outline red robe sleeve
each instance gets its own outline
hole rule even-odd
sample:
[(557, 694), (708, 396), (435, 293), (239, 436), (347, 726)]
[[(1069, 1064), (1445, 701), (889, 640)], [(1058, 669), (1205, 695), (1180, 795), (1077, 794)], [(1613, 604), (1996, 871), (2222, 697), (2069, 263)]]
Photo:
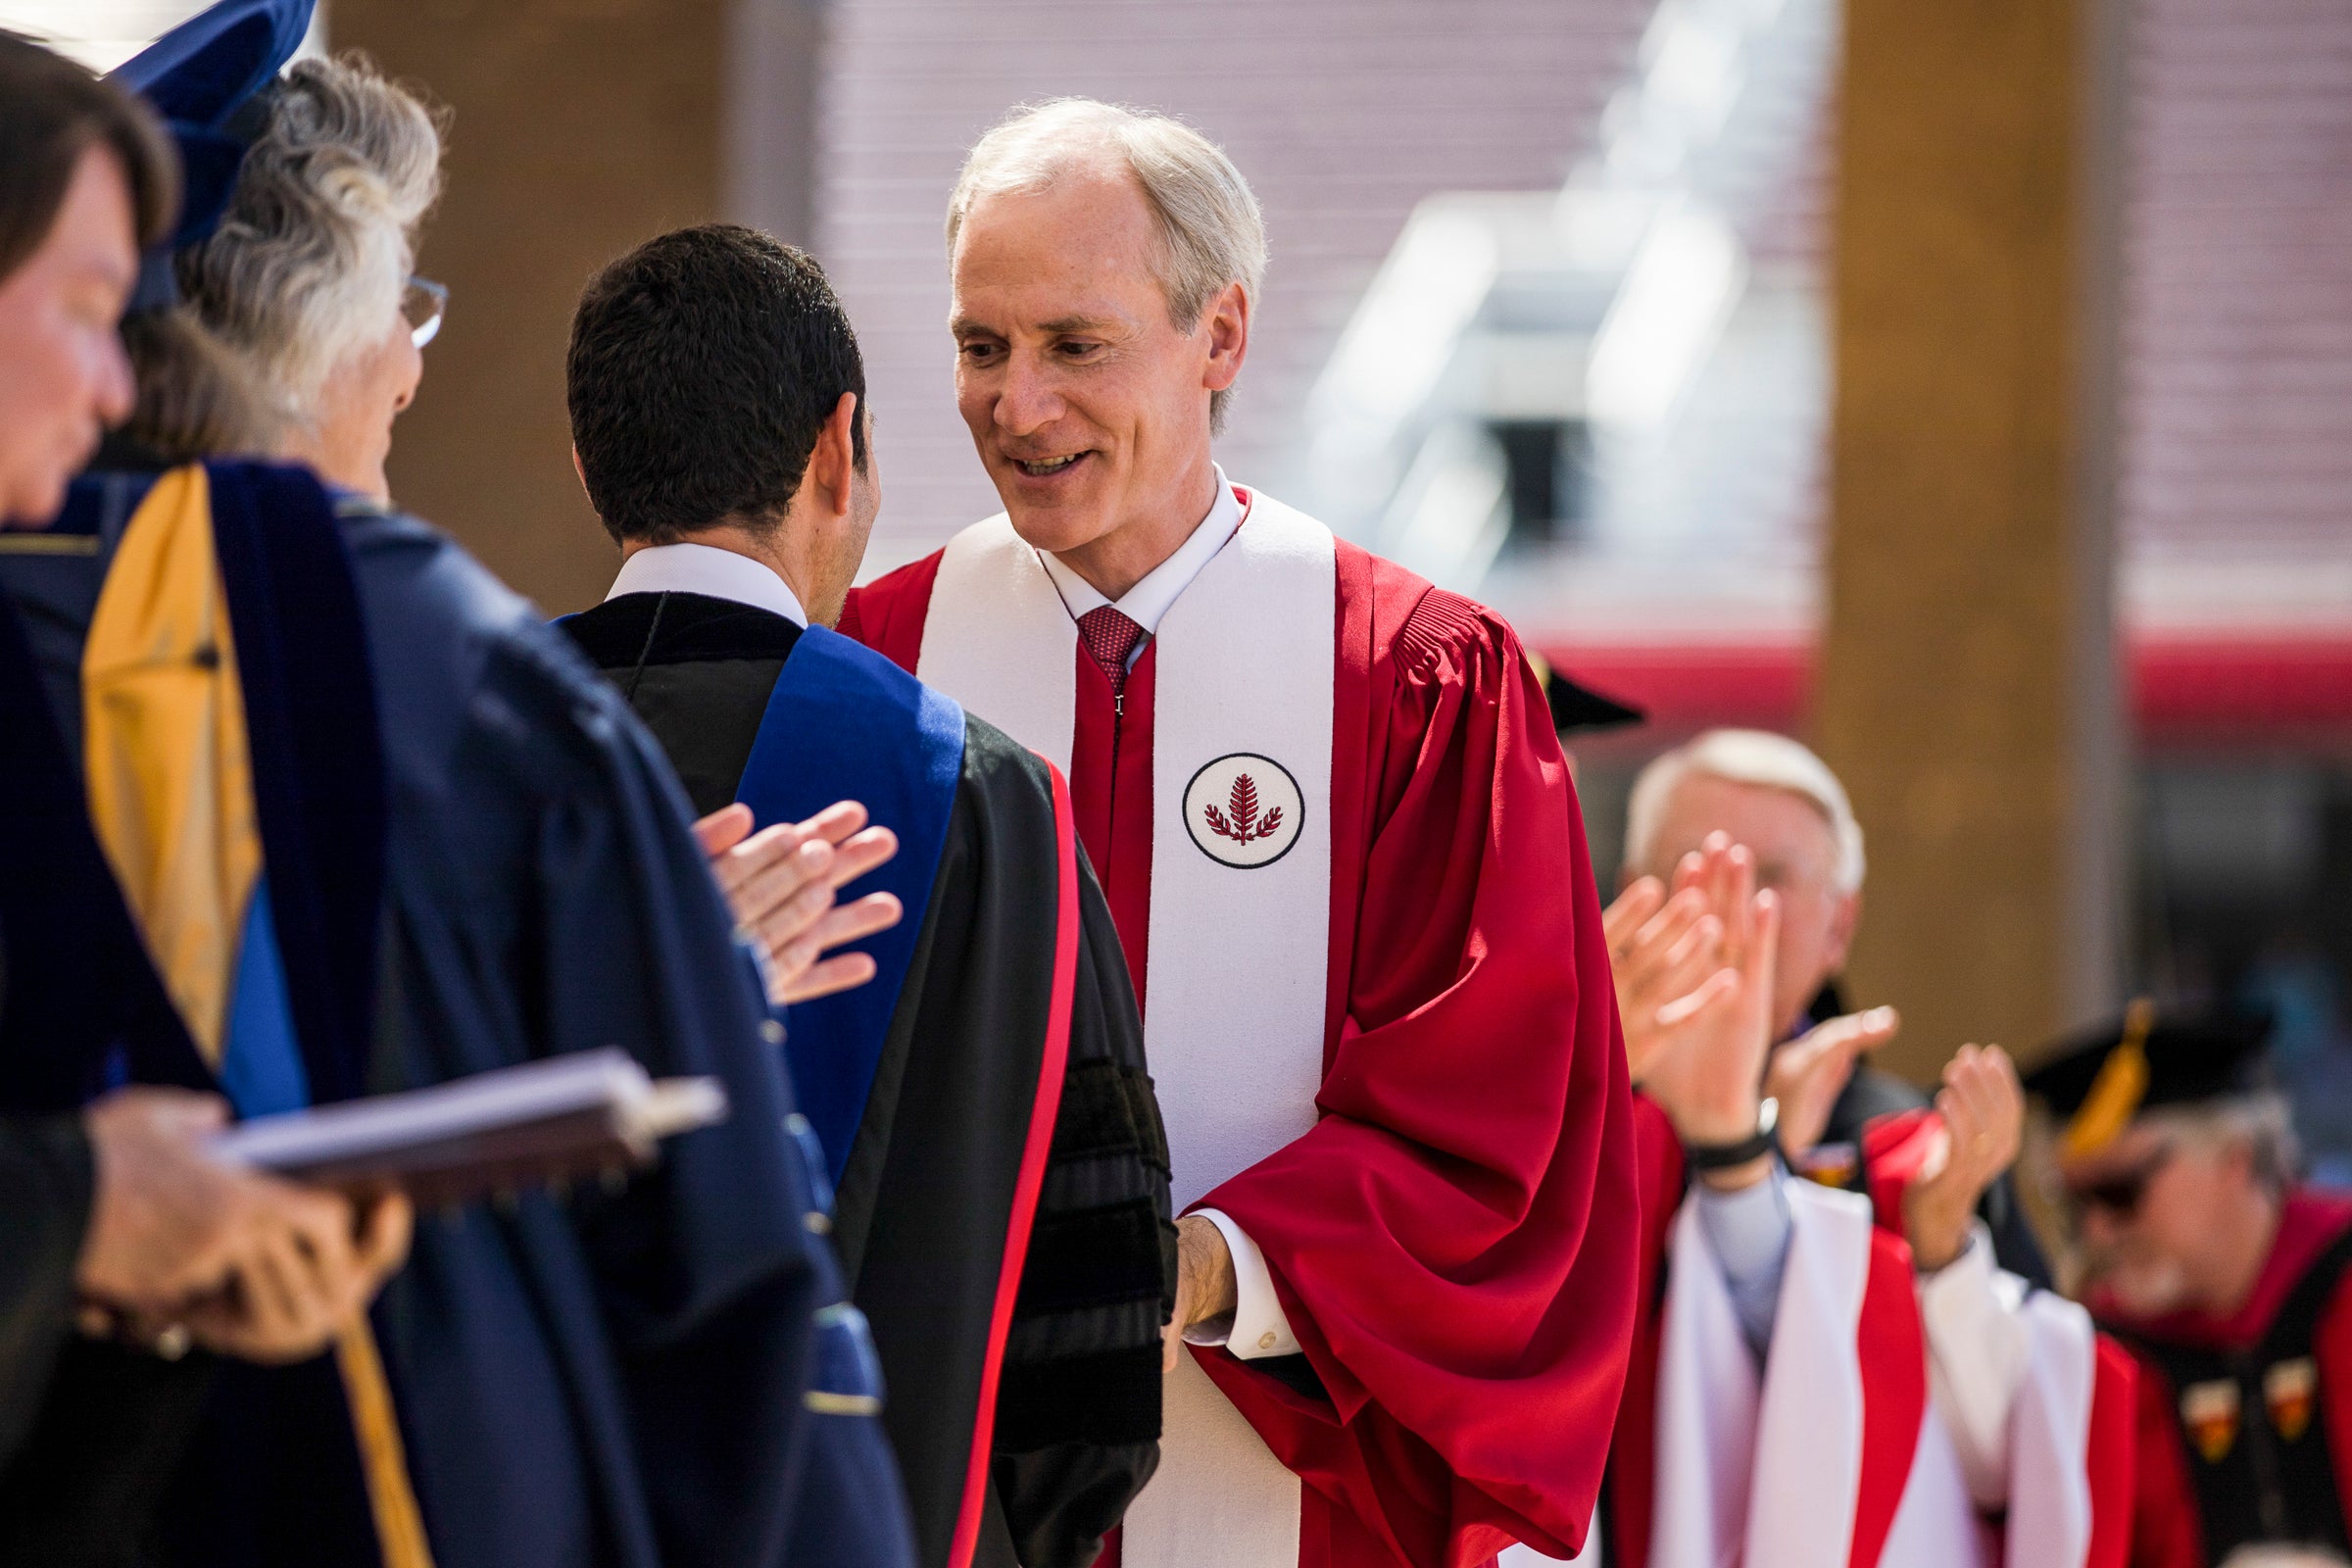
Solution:
[(1329, 1561), (1479, 1565), (1514, 1540), (1564, 1557), (1581, 1544), (1600, 1481), (1635, 1320), (1640, 1216), (1627, 1071), (1582, 820), (1544, 700), (1514, 634), (1490, 612), (1341, 545), (1341, 687), (1335, 711), (1333, 1021), (1315, 1129), (1200, 1200), (1230, 1216), (1262, 1248), (1287, 1316), (1331, 1401), (1304, 1396), (1220, 1350), (1202, 1364), (1309, 1492), (1328, 1498)]

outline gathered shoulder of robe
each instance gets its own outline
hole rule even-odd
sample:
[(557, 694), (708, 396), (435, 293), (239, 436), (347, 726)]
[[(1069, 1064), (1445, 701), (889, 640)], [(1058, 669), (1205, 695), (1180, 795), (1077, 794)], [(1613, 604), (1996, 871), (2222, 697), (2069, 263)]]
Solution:
[[(556, 1054), (618, 1046), (658, 1076), (712, 1075), (727, 1089), (729, 1120), (667, 1145), (661, 1165), (615, 1193), (520, 1195), (513, 1203), (420, 1216), (413, 1257), (373, 1309), (416, 1495), (440, 1568), (779, 1564), (811, 1526), (800, 1483), (813, 1456), (808, 1408), (815, 1309), (838, 1297), (836, 1268), (809, 1227), (813, 1175), (786, 1129), (791, 1092), (762, 1037), (765, 1005), (689, 828), (686, 804), (653, 741), (575, 650), (453, 543), (417, 520), (358, 502), (333, 503), (307, 473), (258, 465), (207, 465), (220, 536), (296, 537), (346, 553), (372, 678), (358, 692), (301, 690), (323, 678), (298, 646), (279, 649), (277, 677), (307, 703), (373, 704), (382, 738), (381, 895), (369, 1039), (354, 1059), (309, 1061), (315, 1099), (427, 1084)], [(172, 1562), (371, 1564), (377, 1548), (331, 1357), (279, 1373), (223, 1366), (200, 1440), (175, 1480), (161, 1528)], [(78, 652), (111, 541), (151, 475), (84, 481), (60, 530), (96, 536), (96, 553), (0, 554), (0, 568), (55, 695), (61, 756), (79, 757)], [(252, 693), (265, 625), (298, 626), (301, 605), (326, 582), (270, 581), (282, 616), (239, 620), (240, 672)], [(838, 1494), (887, 1528), (899, 1503), (888, 1472), (868, 1495)], [(122, 1058), (92, 1052), (85, 1099)], [(826, 1463), (837, 1492), (872, 1473)], [(318, 832), (364, 836), (369, 824), (329, 819)], [(70, 1096), (77, 1086), (53, 1073), (43, 1092)], [(190, 1056), (175, 1081), (204, 1082)]]
[[(840, 1175), (836, 1237), (856, 1301), (871, 1320), (891, 1397), (884, 1414), (907, 1483), (924, 1563), (951, 1561), (990, 1344), (989, 1315), (1003, 1267), (1054, 965), (1054, 786), (1045, 761), (855, 644), (762, 609), (689, 592), (626, 594), (561, 622), (665, 746), (699, 812), (742, 799), (769, 821), (803, 818), (846, 794), (872, 795), (873, 819), (900, 832), (902, 861), (843, 890), (845, 900), (887, 885), (908, 909), (901, 929), (863, 944), (879, 964), (874, 989), (789, 1009), (787, 1053)], [(1071, 980), (1066, 1072), (1053, 1115), (1053, 1148), (1028, 1236), (993, 1416), (986, 1515), (973, 1562), (1084, 1568), (1154, 1467), (1159, 1430), (1160, 1332), (1174, 1289), (1166, 1149), (1144, 1061), (1141, 1024), (1107, 906), (1082, 862), (1078, 962)], [(926, 760), (913, 710), (936, 703), (942, 756), (960, 748), (943, 826), (916, 797)]]

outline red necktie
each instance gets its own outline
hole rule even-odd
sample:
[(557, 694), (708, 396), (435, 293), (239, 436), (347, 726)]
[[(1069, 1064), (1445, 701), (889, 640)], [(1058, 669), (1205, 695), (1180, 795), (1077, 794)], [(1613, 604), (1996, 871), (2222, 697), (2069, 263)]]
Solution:
[(1122, 696), (1131, 655), (1145, 634), (1140, 624), (1114, 607), (1106, 605), (1096, 608), (1078, 618), (1078, 628), (1087, 652), (1108, 679), (1114, 697)]

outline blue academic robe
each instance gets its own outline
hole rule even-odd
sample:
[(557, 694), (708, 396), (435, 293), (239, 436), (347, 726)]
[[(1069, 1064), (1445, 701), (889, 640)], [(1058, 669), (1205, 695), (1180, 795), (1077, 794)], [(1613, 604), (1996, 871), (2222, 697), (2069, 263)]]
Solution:
[[(536, 1195), (422, 1220), (411, 1262), (374, 1308), (416, 1492), (441, 1568), (909, 1561), (902, 1503), (872, 1416), (812, 1413), (807, 1395), (839, 1411), (874, 1395), (855, 1314), (819, 1314), (842, 1289), (815, 1221), (819, 1178), (786, 1126), (795, 1102), (765, 1036), (771, 1021), (690, 833), (677, 784), (632, 716), (567, 645), (452, 543), (416, 519), (331, 496), (296, 469), (213, 465), (214, 522), (248, 706), (268, 896), (304, 1093), (318, 1101), (447, 1079), (565, 1051), (620, 1045), (657, 1075), (710, 1074), (727, 1086), (731, 1118), (672, 1143), (661, 1167), (615, 1194)], [(0, 1021), (0, 1107), (68, 1106), (118, 1079), (211, 1084), (142, 959), (77, 805), (78, 647), (109, 553), (142, 480), (84, 481), (53, 541), (89, 536), (91, 551), (0, 552), (12, 624), (0, 636), (0, 721), (49, 724), (41, 766), (21, 747), (0, 769), (0, 805), (45, 809), (55, 831), (13, 849), (0, 891), (10, 952), (65, 950), (47, 984), (12, 984)], [(245, 1564), (371, 1562), (375, 1554), (339, 1391), (326, 1362), (279, 1372), (235, 1367), (220, 1380), (165, 1509), (164, 1530), (178, 1560)]]

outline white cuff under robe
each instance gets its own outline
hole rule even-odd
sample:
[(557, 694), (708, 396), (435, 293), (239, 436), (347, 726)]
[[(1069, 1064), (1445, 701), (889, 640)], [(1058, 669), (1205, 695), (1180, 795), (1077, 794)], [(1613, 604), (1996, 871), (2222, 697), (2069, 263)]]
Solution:
[(1225, 1345), (1237, 1358), (1246, 1360), (1299, 1353), (1299, 1347), (1274, 1290), (1270, 1270), (1258, 1246), (1226, 1214), (1210, 1207), (1193, 1211), (1216, 1225), (1231, 1253), (1236, 1283), (1236, 1309), (1229, 1322), (1221, 1325), (1214, 1322), (1198, 1325), (1184, 1334), (1188, 1343), (1208, 1346)]
[(1995, 1509), (2008, 1503), (2011, 1413), (2028, 1369), (2031, 1348), (2024, 1314), (2028, 1288), (2022, 1279), (1996, 1267), (1988, 1229), (1978, 1221), (1962, 1253), (1942, 1270), (1920, 1277), (1920, 1298), (1934, 1397), (1957, 1453), (1972, 1500), (1981, 1508)]

